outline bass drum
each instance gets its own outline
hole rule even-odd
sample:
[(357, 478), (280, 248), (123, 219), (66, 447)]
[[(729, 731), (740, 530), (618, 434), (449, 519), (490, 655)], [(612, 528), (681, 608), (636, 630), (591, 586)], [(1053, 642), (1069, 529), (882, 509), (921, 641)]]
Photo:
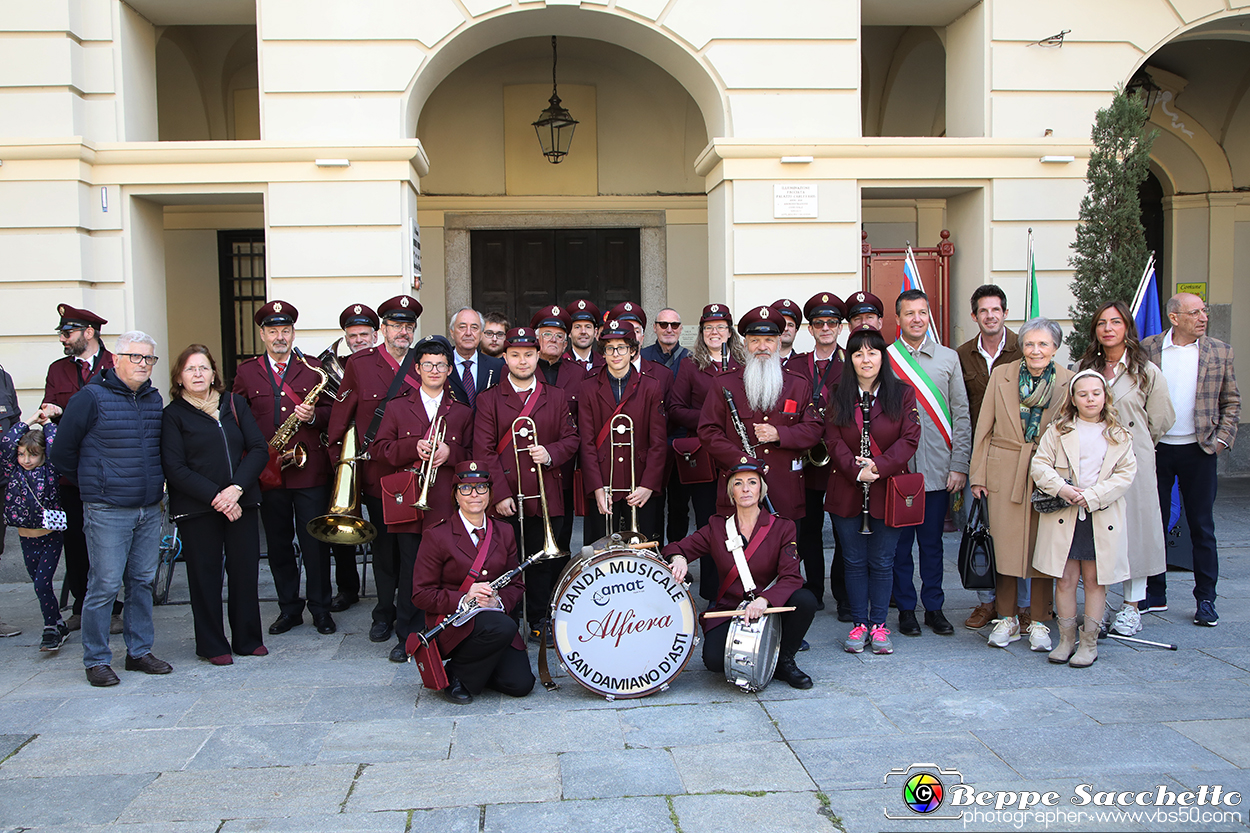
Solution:
[(637, 698), (667, 689), (689, 660), (698, 639), (697, 613), (688, 589), (674, 579), (665, 562), (628, 548), (609, 549), (571, 563), (560, 577), (552, 605), (555, 650), (564, 669), (583, 687), (610, 700)]
[[(725, 643), (724, 664), (726, 680), (748, 692), (757, 692), (763, 690), (773, 678), (779, 655), (780, 639), (780, 620), (776, 614), (767, 614), (752, 622), (747, 622), (744, 616), (731, 619)], [(746, 607), (745, 602), (739, 609)]]

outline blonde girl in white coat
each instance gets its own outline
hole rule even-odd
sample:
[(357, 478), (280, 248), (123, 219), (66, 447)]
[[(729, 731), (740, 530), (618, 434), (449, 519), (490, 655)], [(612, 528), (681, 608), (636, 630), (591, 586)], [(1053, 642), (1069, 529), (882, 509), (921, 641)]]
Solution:
[[(1032, 478), (1039, 490), (1067, 501), (1068, 508), (1041, 515), (1033, 561), (1035, 570), (1059, 578), (1055, 601), (1061, 641), (1049, 655), (1049, 662), (1087, 668), (1097, 659), (1097, 638), (1108, 585), (1129, 579), (1125, 495), (1136, 473), (1136, 461), (1130, 433), (1119, 424), (1105, 378), (1093, 369), (1077, 373), (1069, 383), (1069, 396), (1058, 419), (1044, 432), (1031, 465)], [(1085, 587), (1085, 621), (1077, 648), (1076, 631), (1077, 585), (1082, 580)]]

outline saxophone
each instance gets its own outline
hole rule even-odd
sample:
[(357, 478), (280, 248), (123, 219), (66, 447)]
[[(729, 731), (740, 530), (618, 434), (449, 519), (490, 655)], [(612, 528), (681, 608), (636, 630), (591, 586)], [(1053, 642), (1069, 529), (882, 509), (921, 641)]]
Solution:
[[(303, 469), (307, 463), (308, 455), (306, 446), (301, 442), (295, 444), (291, 449), (286, 448), (300, 427), (301, 420), (293, 413), (278, 428), (269, 441), (269, 461), (260, 478), (262, 488), (277, 488), (281, 486), (281, 471), (292, 466), (298, 469)], [(292, 348), (293, 356), (320, 377), (320, 381), (309, 390), (303, 401), (312, 407), (330, 382), (330, 377), (326, 372), (309, 364), (300, 348)]]

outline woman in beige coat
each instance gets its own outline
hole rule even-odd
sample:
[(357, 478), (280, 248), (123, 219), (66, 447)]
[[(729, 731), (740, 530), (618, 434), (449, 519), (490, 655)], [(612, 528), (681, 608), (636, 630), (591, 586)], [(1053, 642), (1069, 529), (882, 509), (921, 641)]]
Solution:
[(1145, 600), (1147, 578), (1166, 571), (1166, 549), (1155, 474), (1155, 445), (1175, 421), (1175, 414), (1163, 372), (1149, 360), (1139, 342), (1133, 315), (1122, 301), (1111, 301), (1098, 308), (1091, 320), (1088, 347), (1080, 362), (1080, 369), (1097, 369), (1108, 381), (1113, 405), (1120, 424), (1132, 434), (1134, 451), (1137, 461), (1137, 474), (1125, 497), (1126, 501), (1130, 578), (1123, 586), (1123, 604), (1111, 625), (1112, 631), (1129, 637), (1143, 628), (1138, 604)]
[(994, 542), (997, 574), (996, 601), (998, 615), (988, 641), (991, 646), (1004, 647), (1022, 637), (1016, 605), (1017, 579), (1031, 578), (1030, 649), (1038, 651), (1050, 651), (1049, 629), (1042, 623), (1050, 618), (1054, 581), (1030, 568), (1039, 519), (1029, 500), (1034, 485), (1028, 469), (1041, 434), (1060, 411), (1072, 372), (1052, 361), (1063, 336), (1058, 324), (1040, 316), (1024, 323), (1017, 336), (1025, 359), (993, 369), (977, 422), (969, 481), (974, 497), (987, 496), (989, 523)]
[[(1131, 434), (1119, 425), (1103, 375), (1089, 368), (1076, 374), (1070, 382), (1069, 396), (1058, 419), (1044, 433), (1031, 465), (1031, 474), (1040, 492), (1066, 500), (1067, 507), (1041, 516), (1033, 562), (1037, 571), (1059, 578), (1055, 602), (1061, 641), (1049, 655), (1050, 662), (1086, 668), (1097, 659), (1097, 642), (1107, 585), (1129, 578), (1128, 536), (1124, 498), (1137, 472)], [(1079, 581), (1085, 586), (1085, 624), (1076, 650), (1076, 594)]]

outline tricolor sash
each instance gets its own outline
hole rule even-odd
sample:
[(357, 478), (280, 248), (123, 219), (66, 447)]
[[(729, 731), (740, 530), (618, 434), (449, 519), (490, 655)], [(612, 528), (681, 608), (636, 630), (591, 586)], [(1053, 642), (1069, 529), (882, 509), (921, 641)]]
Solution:
[(952, 448), (952, 420), (950, 410), (945, 398), (937, 386), (915, 358), (899, 341), (895, 341), (886, 349), (891, 365), (897, 375), (913, 387), (919, 402), (941, 434), (948, 448)]

